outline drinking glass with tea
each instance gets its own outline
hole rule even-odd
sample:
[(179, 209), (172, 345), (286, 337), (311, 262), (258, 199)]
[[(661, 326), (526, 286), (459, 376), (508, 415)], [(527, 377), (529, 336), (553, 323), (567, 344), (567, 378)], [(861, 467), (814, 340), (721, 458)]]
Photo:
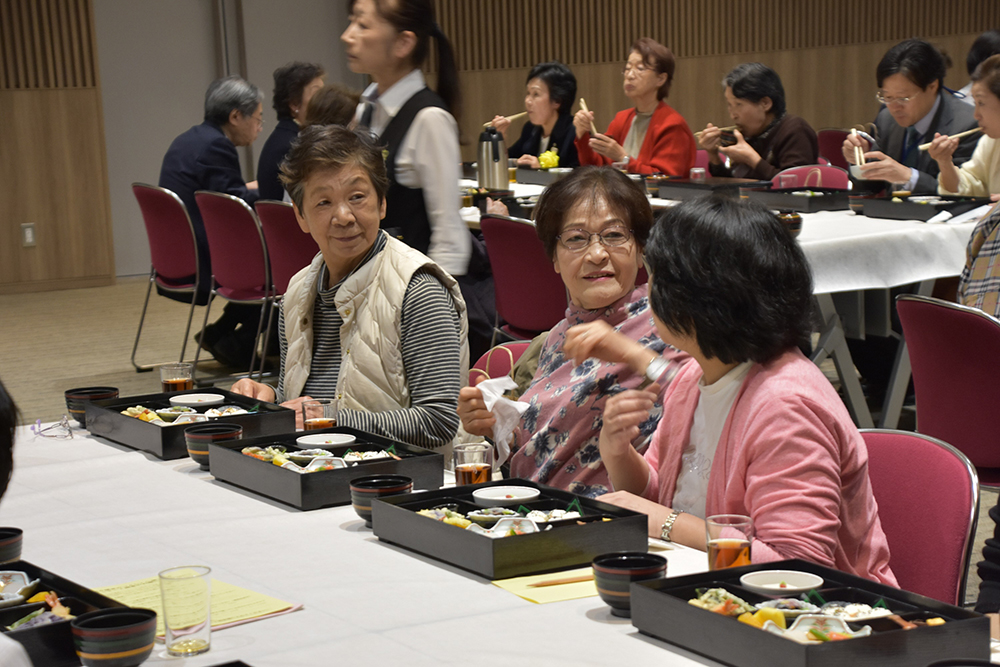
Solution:
[(162, 390), (164, 393), (177, 391), (192, 390), (194, 386), (193, 372), (194, 368), (192, 363), (171, 363), (160, 365), (160, 373)]
[(456, 486), (485, 483), (491, 480), (493, 464), (493, 447), (488, 444), (467, 444), (455, 446), (453, 452), (455, 479)]
[(337, 420), (338, 406), (337, 399), (310, 399), (302, 402), (301, 406), (303, 425), (304, 430), (308, 431), (329, 428), (337, 426)]
[(710, 516), (706, 518), (706, 548), (708, 556), (709, 570), (716, 570), (747, 565), (751, 564), (751, 544), (753, 537), (753, 523), (751, 518), (745, 515), (729, 514)]

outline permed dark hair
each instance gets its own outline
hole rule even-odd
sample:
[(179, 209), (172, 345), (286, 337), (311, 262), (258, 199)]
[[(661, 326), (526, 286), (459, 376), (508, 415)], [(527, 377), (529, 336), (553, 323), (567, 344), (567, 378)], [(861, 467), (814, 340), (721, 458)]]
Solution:
[(629, 55), (633, 52), (638, 53), (646, 65), (653, 68), (658, 73), (663, 73), (667, 75), (666, 82), (657, 90), (657, 99), (662, 100), (667, 98), (674, 77), (675, 67), (675, 58), (670, 49), (650, 37), (642, 37), (635, 41), (630, 48)]
[(980, 83), (984, 86), (996, 97), (1000, 98), (1000, 54), (988, 58), (981, 63), (974, 72), (971, 79), (973, 82)]
[(968, 73), (971, 76), (979, 65), (988, 58), (994, 55), (1000, 54), (1000, 30), (995, 29), (983, 33), (974, 41), (967, 55), (966, 64)]
[(688, 200), (665, 211), (655, 225), (644, 253), (650, 273), (650, 305), (656, 315), (670, 330), (686, 336), (694, 335), (703, 354), (726, 363), (766, 362), (806, 340), (811, 330), (812, 276), (802, 250), (775, 215), (760, 204), (717, 197)]
[(593, 202), (599, 198), (606, 201), (611, 211), (620, 216), (631, 231), (640, 249), (645, 246), (653, 221), (652, 209), (641, 189), (630, 179), (618, 170), (606, 167), (584, 166), (573, 170), (571, 174), (549, 186), (541, 196), (535, 211), (536, 230), (549, 258), (555, 258), (557, 237), (561, 232), (566, 216), (574, 207), (582, 202)]
[(770, 112), (778, 119), (786, 112), (785, 95), (781, 79), (774, 70), (759, 62), (737, 64), (723, 79), (722, 86), (732, 88), (732, 93), (736, 98), (748, 100), (755, 103), (766, 97), (770, 98), (772, 105)]
[(325, 71), (320, 64), (297, 62), (292, 62), (276, 69), (273, 74), (274, 84), (272, 105), (279, 119), (294, 117), (290, 106), (301, 104), (303, 91), (307, 85), (317, 78), (325, 75)]
[(548, 88), (550, 101), (559, 102), (559, 115), (567, 115), (572, 113), (572, 107), (575, 101), (577, 92), (577, 82), (571, 70), (565, 65), (558, 61), (550, 61), (537, 64), (532, 68), (527, 77), (526, 84), (535, 78), (539, 78)]
[(303, 125), (326, 125), (331, 124), (348, 125), (354, 116), (361, 94), (338, 84), (331, 84), (323, 87), (313, 95), (308, 104)]
[(924, 90), (936, 80), (939, 84), (939, 90), (944, 88), (944, 78), (947, 67), (945, 58), (937, 48), (928, 42), (917, 39), (911, 39), (902, 42), (889, 49), (878, 64), (876, 73), (878, 87), (881, 88), (886, 78), (895, 74), (901, 74)]
[(314, 173), (327, 170), (336, 170), (355, 165), (365, 171), (374, 187), (380, 203), (384, 201), (389, 185), (381, 149), (369, 132), (351, 130), (339, 125), (313, 125), (303, 129), (295, 140), (281, 165), (279, 178), (300, 212), (303, 208), (305, 183)]

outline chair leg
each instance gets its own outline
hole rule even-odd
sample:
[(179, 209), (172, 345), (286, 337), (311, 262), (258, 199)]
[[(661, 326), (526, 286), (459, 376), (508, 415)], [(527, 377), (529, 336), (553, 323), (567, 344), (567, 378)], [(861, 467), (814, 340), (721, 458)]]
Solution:
[(153, 371), (154, 365), (141, 365), (137, 364), (135, 359), (147, 309), (152, 287), (155, 279), (155, 269), (151, 269), (147, 291), (133, 348), (131, 356), (131, 363), (135, 368), (137, 373), (146, 372)]
[(269, 345), (269, 338), (271, 329), (273, 324), (274, 314), (276, 307), (274, 297), (268, 300), (266, 305), (268, 309), (267, 327), (265, 331), (264, 339), (257, 381), (262, 382), (266, 358)]
[(180, 354), (179, 363), (183, 363), (187, 342), (189, 336), (197, 299), (197, 292), (193, 291), (191, 295), (191, 306), (189, 311), (189, 315), (182, 344), (182, 348)]
[[(200, 339), (204, 340), (204, 333), (206, 328), (213, 299), (215, 295), (213, 290), (209, 295), (203, 320), (203, 326), (202, 324)], [(193, 364), (192, 379), (197, 387), (197, 378), (196, 378), (201, 347), (200, 343), (197, 348)]]
[[(257, 360), (257, 348), (261, 341), (261, 337), (265, 316), (265, 312), (267, 308), (267, 299), (265, 302), (261, 304), (261, 312), (258, 327), (254, 341), (251, 362), (248, 371), (247, 377), (252, 379)], [(262, 352), (262, 357), (266, 351), (266, 350)]]

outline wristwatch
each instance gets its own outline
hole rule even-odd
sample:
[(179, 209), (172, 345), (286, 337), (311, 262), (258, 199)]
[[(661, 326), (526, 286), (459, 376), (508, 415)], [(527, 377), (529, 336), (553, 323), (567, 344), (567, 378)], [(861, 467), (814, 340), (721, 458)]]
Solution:
[(671, 363), (662, 357), (657, 355), (650, 362), (645, 370), (644, 374), (647, 379), (652, 382), (656, 382)]
[(673, 510), (662, 525), (660, 538), (665, 541), (670, 542), (671, 540), (670, 536), (675, 522), (679, 515), (684, 512), (678, 510)]

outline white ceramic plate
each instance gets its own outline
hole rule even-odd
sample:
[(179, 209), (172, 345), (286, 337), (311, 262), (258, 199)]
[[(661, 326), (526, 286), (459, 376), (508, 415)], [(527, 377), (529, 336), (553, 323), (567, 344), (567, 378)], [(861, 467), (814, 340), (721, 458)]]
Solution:
[(296, 439), (296, 444), (309, 447), (325, 445), (348, 445), (354, 443), (356, 439), (354, 435), (337, 433), (326, 433), (322, 434), (312, 434), (300, 436)]
[(745, 574), (740, 577), (740, 582), (742, 586), (756, 593), (764, 595), (788, 597), (800, 594), (821, 587), (824, 581), (822, 577), (809, 573), (790, 570), (762, 570)]
[(495, 486), (474, 490), (473, 495), (474, 503), (482, 507), (505, 506), (517, 505), (537, 499), (541, 493), (538, 489), (520, 486)]
[(224, 396), (219, 394), (205, 393), (193, 393), (174, 396), (169, 399), (172, 405), (193, 406), (208, 407), (222, 404), (225, 400)]

